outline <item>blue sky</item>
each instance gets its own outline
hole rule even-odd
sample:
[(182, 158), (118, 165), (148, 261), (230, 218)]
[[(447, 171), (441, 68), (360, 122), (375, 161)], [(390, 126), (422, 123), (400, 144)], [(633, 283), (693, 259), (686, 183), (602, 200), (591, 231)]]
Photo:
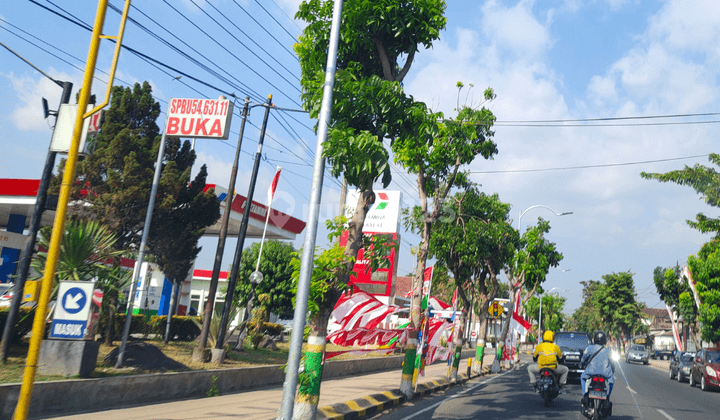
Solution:
[[(554, 1), (449, 1), (447, 8), (448, 26), (432, 49), (420, 51), (404, 85), (408, 93), (451, 117), (457, 98), (456, 81), (474, 85), (468, 100), (477, 102), (487, 86), (494, 88), (498, 98), (488, 105), (498, 118), (495, 137), (500, 153), (491, 161), (479, 160), (468, 167), (483, 190), (511, 204), (515, 227), (520, 212), (534, 205), (548, 206), (557, 213), (571, 211), (572, 215), (557, 217), (543, 206), (528, 211), (522, 218), (522, 230), (542, 217), (551, 221), (550, 238), (565, 256), (560, 269), (551, 269), (546, 289), (557, 287), (568, 300), (568, 313), (580, 305), (581, 280), (597, 280), (612, 272), (632, 271), (640, 299), (653, 308), (661, 306), (651, 281), (654, 267), (682, 264), (710, 238), (690, 229), (684, 222), (702, 211), (715, 218), (717, 211), (705, 205), (691, 188), (640, 179), (640, 171), (663, 172), (707, 161), (707, 154), (715, 151), (718, 116), (620, 120), (607, 122), (570, 122), (532, 127), (517, 122), (710, 113), (719, 111), (720, 5), (713, 1), (558, 0)], [(276, 106), (298, 109), (298, 62), (289, 52), (302, 23), (290, 21), (300, 1), (210, 0), (134, 1), (130, 16), (184, 51), (235, 80), (228, 84), (182, 57), (133, 24), (128, 25), (125, 44), (218, 88), (209, 88), (171, 70), (163, 72), (125, 51), (121, 56), (116, 84), (149, 80), (163, 109), (169, 97), (217, 97), (222, 91), (243, 97), (249, 89), (256, 103), (273, 93)], [(61, 90), (4, 49), (0, 49), (0, 142), (4, 156), (0, 178), (39, 178), (50, 136), (50, 123), (42, 118), (40, 97), (47, 97), (53, 109)], [(12, 34), (18, 34), (82, 69), (85, 65), (47, 45), (52, 45), (82, 60), (87, 56), (89, 33), (26, 0), (0, 5), (0, 39), (57, 79), (74, 81), (78, 89), (83, 72)], [(310, 128), (315, 123), (300, 113), (279, 113), (270, 122), (258, 190), (263, 196), (277, 164), (284, 167), (277, 208), (305, 220), (316, 139)], [(198, 162), (209, 164), (209, 182), (227, 185), (240, 118), (234, 118), (231, 138), (225, 143), (209, 140), (197, 140)], [(245, 195), (263, 112), (253, 110), (242, 149), (237, 191)], [(96, 6), (94, 2), (36, 2), (65, 15), (53, 3), (85, 22), (92, 22)], [(326, 176), (321, 219), (336, 214), (340, 184)], [(393, 170), (393, 188), (403, 191), (405, 205), (416, 204), (413, 178)], [(400, 273), (410, 272), (415, 264), (408, 250), (419, 238), (405, 232), (400, 252)], [(211, 268), (217, 240), (207, 238), (195, 268)], [(112, 46), (104, 42), (98, 69), (108, 70)], [(109, 10), (106, 34), (117, 28), (118, 14)], [(223, 266), (230, 266), (234, 241), (229, 241)], [(105, 85), (96, 80), (92, 92), (102, 95)], [(201, 58), (181, 41), (203, 53), (209, 61)], [(238, 26), (234, 27), (211, 7), (215, 7)], [(209, 20), (201, 8), (218, 20)]]

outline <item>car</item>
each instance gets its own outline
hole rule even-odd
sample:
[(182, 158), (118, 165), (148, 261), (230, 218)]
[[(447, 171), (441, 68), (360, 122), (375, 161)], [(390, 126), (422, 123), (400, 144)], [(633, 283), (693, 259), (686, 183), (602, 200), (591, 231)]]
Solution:
[(626, 363), (635, 362), (641, 362), (646, 365), (650, 364), (649, 363), (649, 354), (645, 346), (637, 344), (633, 344), (628, 348), (625, 361)]
[(720, 379), (718, 376), (720, 373), (720, 348), (705, 348), (698, 351), (693, 358), (689, 379), (690, 386), (693, 387), (699, 383), (702, 390), (707, 391), (713, 388), (720, 388)]
[(2, 283), (0, 286), (0, 307), (7, 307), (11, 306), (12, 301), (14, 294), (14, 283)]
[(660, 360), (669, 360), (674, 357), (675, 353), (674, 349), (673, 351), (669, 350), (656, 350), (650, 353), (650, 357), (653, 359)]
[(578, 377), (585, 371), (580, 366), (581, 359), (586, 348), (592, 344), (591, 335), (585, 332), (569, 331), (561, 331), (555, 333), (554, 343), (561, 349), (564, 357), (564, 363), (568, 368), (568, 373), (569, 377)]
[(693, 359), (694, 353), (682, 352), (675, 352), (670, 362), (669, 369), (669, 376), (671, 380), (676, 378), (678, 382), (682, 382), (689, 377)]

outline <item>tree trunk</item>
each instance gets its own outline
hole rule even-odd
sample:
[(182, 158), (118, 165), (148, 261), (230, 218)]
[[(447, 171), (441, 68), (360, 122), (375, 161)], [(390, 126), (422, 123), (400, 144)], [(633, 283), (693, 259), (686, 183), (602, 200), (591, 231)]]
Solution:
[(453, 347), (454, 345), (453, 360), (449, 376), (451, 384), (457, 382), (458, 371), (461, 358), (462, 347), (463, 341), (463, 329), (466, 324), (468, 316), (467, 311), (463, 311), (459, 321), (460, 322), (456, 321), (455, 326), (458, 330), (453, 332)]
[(479, 321), (480, 325), (478, 333), (476, 348), (476, 352), (475, 359), (473, 363), (473, 373), (478, 374), (482, 373), (484, 351), (485, 345), (487, 326), (487, 315), (479, 314)]
[[(112, 292), (108, 298), (107, 308), (108, 316), (107, 322), (105, 328), (105, 334), (104, 341), (107, 346), (112, 346), (115, 333), (115, 323), (116, 313), (115, 309), (117, 305), (117, 296)], [(133, 314), (128, 314), (125, 316), (130, 316)]]
[(509, 331), (509, 327), (512, 319), (512, 313), (514, 306), (514, 300), (518, 289), (511, 287), (510, 292), (510, 299), (508, 309), (506, 316), (506, 321), (504, 327), (503, 325), (502, 333), (499, 340), (498, 357), (501, 358), (502, 356), (502, 352), (505, 351), (505, 345)]
[(178, 285), (174, 280), (171, 293), (171, 299), (168, 307), (168, 311), (165, 334), (164, 343), (168, 344), (170, 340), (171, 321), (174, 313), (175, 302), (177, 298), (178, 289)]
[[(308, 338), (308, 342), (305, 354), (304, 370), (300, 373), (299, 384), (299, 388), (293, 415), (294, 420), (314, 420), (316, 417), (320, 393), (321, 382), (323, 369), (323, 362), (326, 343), (327, 325), (334, 306), (329, 307), (327, 306), (323, 308), (311, 319), (309, 324), (312, 330)], [(335, 294), (339, 297), (339, 292)]]

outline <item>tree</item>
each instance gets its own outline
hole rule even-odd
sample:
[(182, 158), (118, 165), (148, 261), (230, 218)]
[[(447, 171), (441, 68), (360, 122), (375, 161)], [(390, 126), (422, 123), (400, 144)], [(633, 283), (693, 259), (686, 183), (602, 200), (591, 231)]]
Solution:
[(643, 318), (640, 304), (636, 301), (633, 274), (629, 272), (625, 272), (608, 274), (603, 276), (604, 283), (602, 288), (600, 288), (596, 294), (595, 302), (603, 323), (610, 330), (625, 340), (631, 337), (634, 333), (642, 331), (642, 320)]
[[(59, 282), (63, 280), (84, 281), (96, 281), (98, 286), (103, 290), (103, 298), (100, 317), (105, 327), (104, 338), (106, 344), (111, 345), (114, 337), (114, 329), (115, 309), (124, 288), (129, 285), (131, 272), (123, 268), (108, 265), (108, 261), (119, 256), (121, 252), (113, 249), (117, 239), (115, 235), (106, 227), (95, 221), (73, 219), (66, 226), (65, 233), (62, 238), (60, 252), (56, 269), (51, 299), (55, 298)], [(34, 270), (39, 273), (44, 273), (47, 256), (47, 251), (41, 251), (32, 258), (31, 265)], [(41, 249), (49, 249), (52, 228), (48, 226), (41, 229), (38, 245)]]
[(689, 307), (681, 307), (681, 295), (686, 294), (690, 297), (689, 293), (692, 293), (687, 283), (687, 279), (683, 279), (682, 270), (677, 263), (676, 266), (667, 268), (655, 267), (653, 278), (657, 292), (663, 301), (683, 318), (685, 325), (690, 327), (691, 332), (690, 336), (695, 344), (696, 348), (699, 348), (696, 336), (697, 329), (697, 315), (695, 306), (693, 301)]
[[(703, 339), (714, 342), (720, 341), (720, 274), (712, 267), (718, 260), (716, 255), (720, 238), (720, 219), (708, 217), (702, 213), (698, 213), (695, 221), (687, 221), (688, 225), (704, 233), (714, 233), (713, 239), (702, 247), (697, 256), (689, 256), (688, 263), (699, 296), (700, 304), (697, 309), (698, 319), (702, 325), (701, 332)], [(671, 182), (692, 187), (697, 193), (701, 195), (706, 203), (713, 207), (720, 207), (720, 174), (714, 169), (697, 164), (692, 167), (686, 166), (682, 169), (668, 172), (664, 174), (642, 172), (641, 176), (646, 179), (654, 179), (664, 182)], [(687, 291), (679, 296), (679, 304), (689, 315), (694, 312), (692, 308), (693, 299)], [(709, 161), (715, 165), (720, 167), (720, 154), (709, 154)]]
[[(410, 334), (415, 334), (420, 325), (420, 304), (423, 276), (429, 252), (433, 224), (443, 216), (445, 202), (454, 187), (465, 188), (470, 186), (467, 173), (459, 171), (461, 167), (472, 162), (479, 156), (488, 159), (498, 153), (497, 146), (492, 140), (494, 133), (491, 128), (495, 118), (491, 111), (481, 105), (495, 98), (494, 92), (489, 87), (484, 93), (484, 102), (475, 107), (458, 104), (456, 118), (437, 123), (444, 118), (442, 113), (430, 113), (424, 104), (415, 104), (413, 113), (406, 122), (409, 126), (420, 128), (419, 132), (398, 138), (392, 145), (396, 160), (409, 172), (417, 174), (417, 181), (420, 203), (413, 211), (414, 220), (421, 216), (422, 223), (414, 229), (421, 237), (413, 283), (413, 291), (410, 312)], [(410, 399), (413, 394), (412, 384), (407, 372), (403, 372), (400, 389)], [(411, 340), (406, 348), (406, 363), (414, 358), (415, 349)], [(462, 83), (458, 82), (458, 98), (463, 87)], [(455, 359), (453, 366), (457, 365), (460, 361)]]
[[(498, 296), (500, 289), (497, 277), (504, 265), (510, 261), (519, 238), (509, 222), (510, 205), (500, 201), (497, 195), (487, 195), (478, 191), (477, 186), (473, 185), (461, 193), (457, 193), (449, 199), (445, 209), (456, 217), (433, 223), (428, 252), (429, 256), (437, 259), (437, 264), (448, 268), (453, 274), (454, 286), (465, 309), (459, 325), (466, 325), (469, 309), (477, 306), (476, 313), (481, 325), (474, 367), (476, 371), (481, 371), (488, 310), (489, 304)], [(414, 215), (408, 221), (413, 229), (417, 230), (424, 225), (424, 219), (417, 206)], [(462, 345), (462, 334), (454, 334), (456, 348)], [(453, 369), (451, 375), (457, 375), (457, 369)]]
[[(323, 156), (328, 160), (333, 177), (342, 175), (360, 192), (355, 212), (348, 224), (349, 237), (343, 252), (344, 269), (336, 271), (338, 288), (326, 289), (328, 296), (320, 301), (327, 306), (316, 313), (317, 318), (310, 321), (313, 327), (312, 335), (322, 344), (316, 348), (321, 355), (324, 351), (324, 338), (329, 315), (344, 286), (348, 282), (357, 253), (363, 244), (362, 229), (367, 211), (374, 201), (373, 183), (380, 181), (386, 187), (390, 181), (389, 154), (382, 142), (387, 139), (391, 142), (401, 136), (415, 135), (419, 127), (407, 124), (411, 113), (417, 110), (414, 100), (405, 94), (401, 84), (411, 68), (414, 56), (421, 46), (429, 48), (445, 26), (446, 20), (444, 16), (445, 2), (441, 0), (416, 0), (411, 2), (398, 0), (382, 0), (371, 2), (346, 2), (343, 7), (334, 83), (332, 114)], [(294, 48), (300, 60), (303, 105), (313, 119), (317, 117), (321, 108), (333, 7), (333, 1), (310, 0), (302, 2), (295, 17), (308, 23)], [(308, 389), (312, 391), (311, 397), (300, 399), (295, 410), (301, 418), (315, 418), (320, 375), (315, 379), (319, 382)], [(312, 357), (319, 362), (323, 357)]]
[[(545, 330), (562, 331), (566, 323), (566, 317), (563, 312), (566, 299), (557, 295), (550, 294), (542, 295), (542, 324), (538, 330)], [(540, 298), (533, 296), (526, 302), (525, 306), (526, 314), (532, 319), (539, 320), (540, 312)]]
[(159, 268), (173, 284), (167, 319), (165, 341), (170, 341), (169, 332), (179, 286), (187, 277), (201, 248), (197, 245), (206, 228), (216, 222), (220, 216), (219, 201), (212, 190), (205, 192), (207, 173), (206, 165), (203, 165), (193, 181), (188, 184), (194, 153), (191, 160), (187, 162), (188, 166), (180, 172), (177, 163), (172, 161), (163, 169), (167, 176), (171, 170), (175, 172), (175, 176), (165, 178), (168, 195), (153, 213), (152, 230), (148, 243), (154, 254)]
[[(700, 302), (696, 317), (700, 323), (700, 332), (703, 340), (714, 343), (720, 342), (720, 240), (713, 240), (703, 245), (697, 256), (688, 256), (688, 267), (693, 278)], [(681, 297), (681, 310), (691, 312), (692, 297), (686, 291)]]
[(592, 334), (596, 331), (602, 329), (602, 321), (596, 303), (596, 299), (600, 290), (603, 286), (603, 282), (592, 280), (579, 282), (583, 285), (583, 291), (582, 293), (583, 301), (581, 305), (573, 314), (568, 321), (567, 326), (570, 330), (586, 332)]
[[(542, 286), (551, 267), (557, 267), (563, 258), (562, 254), (558, 252), (555, 244), (544, 237), (550, 230), (550, 223), (538, 217), (538, 224), (527, 229), (520, 239), (520, 246), (516, 248), (513, 258), (510, 264), (504, 266), (504, 271), (510, 291), (510, 308), (514, 307), (515, 299), (520, 296), (521, 302), (527, 302), (538, 290), (542, 293)], [(500, 346), (504, 346), (509, 329), (509, 321), (504, 326), (500, 339)], [(502, 351), (498, 351), (499, 358)]]
[[(269, 298), (267, 305), (268, 313), (273, 313), (281, 317), (292, 317), (294, 295), (292, 291), (292, 276), (294, 263), (297, 259), (297, 252), (291, 243), (287, 243), (276, 240), (269, 240), (264, 243), (262, 256), (260, 263), (260, 270), (263, 274), (263, 281), (255, 286), (255, 294), (252, 305), (256, 308), (260, 303), (257, 297), (261, 294), (267, 294)], [(255, 269), (261, 243), (256, 243), (244, 250), (241, 258), (234, 300), (235, 305), (244, 306), (248, 301), (252, 293), (252, 289), (249, 279), (250, 275)]]

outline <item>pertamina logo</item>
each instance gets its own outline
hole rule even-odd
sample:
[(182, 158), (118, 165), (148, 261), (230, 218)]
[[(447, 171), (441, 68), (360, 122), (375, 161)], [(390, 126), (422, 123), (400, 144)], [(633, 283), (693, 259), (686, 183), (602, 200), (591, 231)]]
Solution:
[(371, 210), (382, 210), (386, 208), (388, 206), (389, 202), (389, 198), (387, 194), (380, 192), (382, 193), (377, 193), (377, 197), (382, 201), (378, 203), (377, 203), (375, 207)]

